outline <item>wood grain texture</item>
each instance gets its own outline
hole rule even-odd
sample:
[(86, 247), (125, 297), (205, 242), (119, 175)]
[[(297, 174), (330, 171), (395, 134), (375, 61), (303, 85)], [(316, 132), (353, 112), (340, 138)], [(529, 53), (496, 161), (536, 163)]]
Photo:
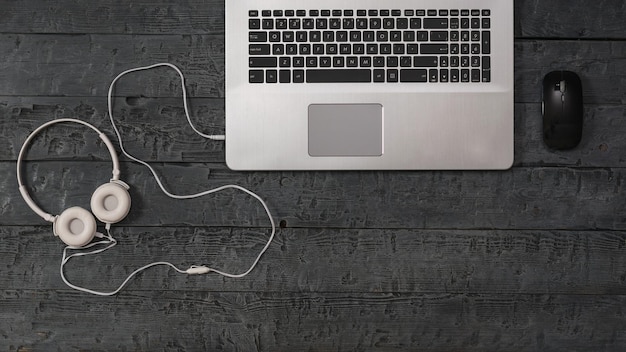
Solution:
[(3, 20), (0, 24), (0, 32), (17, 33), (52, 33), (69, 34), (92, 33), (150, 34), (224, 34), (224, 0), (189, 0), (173, 2), (157, 2), (150, 0), (141, 0), (130, 2), (122, 2), (111, 0), (92, 2), (72, 0), (50, 1), (26, 0), (24, 1), (5, 1), (3, 5)]
[[(271, 292), (294, 293), (310, 292), (377, 293), (538, 294), (625, 295), (626, 267), (626, 233), (614, 231), (516, 230), (436, 230), (294, 229), (280, 229), (274, 241), (253, 273), (241, 279), (226, 279), (214, 274), (195, 276), (180, 275), (165, 266), (151, 269), (131, 281), (126, 291), (152, 291)], [(205, 265), (233, 272), (244, 272), (268, 238), (268, 231), (256, 228), (177, 227), (130, 227), (126, 226), (113, 226), (112, 235), (119, 240), (118, 246), (103, 254), (71, 260), (65, 271), (69, 280), (78, 285), (105, 291), (114, 290), (135, 268), (157, 260), (167, 260), (183, 269), (196, 265)], [(1, 228), (0, 267), (5, 267), (4, 282), (7, 286), (31, 290), (65, 290), (58, 271), (63, 244), (51, 234), (51, 226)]]
[[(242, 279), (226, 279), (213, 275), (187, 277), (160, 266), (141, 274), (117, 297), (93, 297), (68, 289), (59, 278), (62, 243), (51, 234), (51, 227), (29, 210), (16, 187), (15, 162), (23, 140), (37, 126), (56, 117), (72, 117), (91, 122), (113, 137), (106, 109), (106, 96), (110, 81), (124, 69), (165, 61), (178, 65), (185, 73), (193, 120), (204, 133), (224, 132), (224, 0), (152, 1), (0, 0), (0, 175), (0, 250), (0, 350), (17, 351), (415, 351), (624, 351), (626, 347), (626, 157), (626, 3), (620, 1), (515, 0), (515, 165), (508, 171), (332, 172), (232, 172), (225, 167), (223, 144), (202, 140), (184, 122), (180, 80), (173, 70), (161, 69), (121, 78), (115, 92), (115, 116), (121, 128), (127, 150), (156, 166), (169, 190), (187, 193), (234, 182), (258, 192), (267, 202), (280, 228), (273, 243), (252, 274)], [(184, 268), (198, 263), (233, 271), (245, 271), (269, 236), (268, 222), (261, 207), (249, 197), (232, 190), (194, 201), (174, 201), (162, 195), (146, 168), (122, 158), (122, 179), (131, 184), (132, 204), (131, 214), (112, 230), (120, 245), (103, 254), (71, 260), (66, 271), (71, 282), (102, 290), (114, 289), (133, 269), (156, 260), (169, 260)], [(106, 150), (94, 133), (73, 125), (53, 126), (39, 136), (29, 150), (24, 168), (29, 189), (43, 208), (55, 213), (75, 204), (87, 207), (92, 190), (110, 178), (111, 164)], [(541, 141), (540, 82), (547, 71), (566, 68), (579, 73), (584, 84), (585, 128), (582, 143), (572, 151), (549, 151)]]
[[(402, 294), (376, 293), (345, 294), (341, 293), (314, 294), (300, 293), (287, 294), (276, 292), (252, 293), (167, 291), (157, 292), (130, 292), (124, 299), (84, 297), (74, 292), (58, 291), (0, 290), (0, 304), (5, 316), (12, 318), (11, 326), (4, 318), (0, 323), (0, 331), (16, 330), (12, 342), (6, 344), (11, 350), (79, 350), (85, 348), (97, 350), (160, 350), (291, 351), (295, 350), (318, 351), (401, 351), (416, 349), (434, 351), (494, 351), (505, 350), (528, 351), (563, 351), (562, 346), (575, 345), (575, 350), (618, 351), (626, 341), (626, 334), (622, 327), (625, 301), (623, 296), (607, 297), (601, 300), (585, 295), (542, 295)], [(589, 321), (589, 326), (580, 326), (580, 320)], [(38, 316), (41, 320), (29, 321), (32, 315)]]

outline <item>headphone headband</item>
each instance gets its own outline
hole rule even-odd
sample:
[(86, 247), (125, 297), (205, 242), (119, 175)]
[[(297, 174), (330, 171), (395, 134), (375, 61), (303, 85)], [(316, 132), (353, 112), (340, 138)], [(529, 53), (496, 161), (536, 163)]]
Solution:
[(108, 137), (94, 126), (84, 121), (71, 118), (61, 118), (44, 123), (32, 132), (27, 138), (22, 146), (17, 159), (17, 177), (20, 193), (30, 208), (41, 217), (48, 222), (54, 222), (56, 217), (46, 212), (39, 207), (30, 196), (26, 187), (22, 181), (21, 170), (21, 163), (27, 147), (35, 136), (41, 131), (54, 124), (66, 122), (81, 124), (90, 128), (96, 132), (105, 144), (110, 153), (113, 164), (112, 178), (111, 181), (119, 181), (119, 160), (114, 147)]

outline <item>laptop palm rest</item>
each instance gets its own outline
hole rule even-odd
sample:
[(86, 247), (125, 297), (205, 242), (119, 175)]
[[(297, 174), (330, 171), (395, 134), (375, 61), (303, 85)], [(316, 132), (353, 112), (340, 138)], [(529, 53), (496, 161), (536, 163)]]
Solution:
[(379, 104), (311, 104), (308, 108), (308, 152), (311, 157), (336, 157), (383, 156), (383, 106)]

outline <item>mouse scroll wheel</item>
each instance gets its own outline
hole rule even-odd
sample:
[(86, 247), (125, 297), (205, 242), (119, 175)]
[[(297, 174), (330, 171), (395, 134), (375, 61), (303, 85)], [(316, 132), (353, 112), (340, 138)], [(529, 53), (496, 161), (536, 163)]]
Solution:
[(565, 93), (566, 89), (566, 84), (564, 80), (561, 80), (559, 84), (559, 89), (561, 93)]

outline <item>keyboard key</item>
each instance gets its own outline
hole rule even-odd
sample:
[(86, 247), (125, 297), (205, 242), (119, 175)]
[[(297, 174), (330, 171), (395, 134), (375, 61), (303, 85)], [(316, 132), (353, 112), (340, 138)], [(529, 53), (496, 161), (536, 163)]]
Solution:
[(300, 18), (293, 18), (289, 20), (289, 29), (300, 29), (301, 26), (301, 22)]
[(375, 69), (374, 72), (374, 82), (379, 83), (384, 83), (386, 78), (385, 71), (384, 69)]
[(471, 81), (474, 82), (481, 82), (480, 71), (479, 69), (472, 69), (471, 72)]
[(304, 83), (304, 70), (293, 70), (293, 83)]
[(284, 44), (273, 44), (272, 49), (273, 56), (274, 55), (282, 55), (285, 53)]
[(249, 42), (266, 42), (268, 38), (267, 32), (249, 32)]
[(249, 54), (252, 55), (269, 55), (270, 53), (270, 45), (268, 44), (250, 44), (249, 47)]
[(291, 58), (289, 57), (280, 57), (279, 62), (279, 66), (282, 67), (290, 67), (291, 65)]
[(261, 27), (261, 21), (258, 19), (249, 19), (249, 29), (253, 30), (260, 29)]
[(413, 59), (413, 67), (438, 67), (439, 61), (437, 56), (415, 56)]
[(448, 41), (448, 31), (431, 31), (430, 34), (430, 40), (434, 42), (444, 41)]
[(491, 81), (491, 77), (490, 73), (491, 69), (491, 61), (489, 56), (483, 56), (482, 59), (482, 66), (481, 64), (482, 72), (482, 82), (489, 82)]
[(249, 83), (263, 83), (264, 81), (264, 74), (263, 70), (249, 70)]
[(262, 28), (265, 29), (273, 29), (274, 27), (274, 20), (270, 18), (268, 19), (263, 19), (262, 22)]
[(331, 69), (327, 70), (321, 69), (315, 69), (306, 71), (306, 83), (334, 83), (336, 82), (341, 83), (343, 82), (348, 83), (367, 82), (371, 82), (371, 70), (367, 69)]
[(304, 67), (304, 58), (302, 57), (294, 57), (293, 60), (293, 67)]
[(278, 61), (276, 57), (250, 57), (249, 60), (249, 67), (252, 68), (264, 68), (277, 67)]
[(427, 70), (425, 69), (401, 69), (400, 72), (400, 82), (427, 82), (428, 80)]
[(432, 83), (437, 83), (438, 81), (439, 76), (438, 71), (437, 69), (430, 69), (429, 72), (429, 82)]
[(469, 82), (470, 80), (470, 76), (469, 69), (462, 69), (461, 72), (461, 82)]
[(410, 21), (410, 29), (421, 29), (421, 18), (411, 18)]
[(454, 69), (450, 70), (450, 81), (454, 83), (458, 83), (460, 81), (459, 70), (457, 69)]
[(490, 31), (483, 31), (482, 34), (482, 43), (481, 41), (482, 47), (482, 54), (490, 54), (491, 41), (490, 36)]
[(288, 27), (288, 23), (287, 19), (281, 18), (280, 19), (276, 19), (276, 21), (275, 23), (276, 29), (287, 29)]
[(426, 29), (448, 29), (448, 19), (446, 18), (425, 18), (423, 21), (423, 28)]
[(278, 79), (278, 74), (277, 70), (267, 70), (266, 73), (266, 82), (269, 83), (277, 83)]
[(448, 45), (446, 44), (421, 44), (420, 48), (421, 50), (421, 54), (448, 54)]
[(449, 81), (448, 70), (446, 69), (441, 69), (440, 72), (440, 82), (445, 83), (447, 83)]

